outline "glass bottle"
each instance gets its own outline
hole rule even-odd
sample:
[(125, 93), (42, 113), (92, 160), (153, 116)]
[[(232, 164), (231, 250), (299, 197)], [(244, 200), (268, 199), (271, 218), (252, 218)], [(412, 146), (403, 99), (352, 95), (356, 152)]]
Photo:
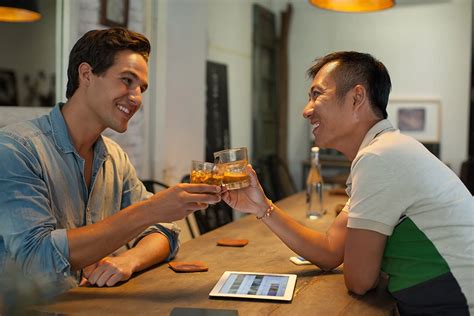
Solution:
[(306, 217), (313, 220), (320, 218), (326, 213), (323, 203), (323, 181), (321, 173), (321, 166), (319, 160), (319, 147), (311, 147), (311, 163), (310, 168), (306, 182), (306, 202), (307, 206)]

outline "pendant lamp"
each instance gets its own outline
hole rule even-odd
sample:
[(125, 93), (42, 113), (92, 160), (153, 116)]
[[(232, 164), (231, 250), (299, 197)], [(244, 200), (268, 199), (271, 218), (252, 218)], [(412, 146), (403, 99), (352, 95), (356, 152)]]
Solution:
[(311, 4), (322, 9), (344, 12), (369, 12), (387, 9), (395, 5), (395, 0), (308, 0)]
[(33, 22), (38, 20), (41, 18), (41, 14), (39, 13), (37, 0), (0, 0), (0, 22)]

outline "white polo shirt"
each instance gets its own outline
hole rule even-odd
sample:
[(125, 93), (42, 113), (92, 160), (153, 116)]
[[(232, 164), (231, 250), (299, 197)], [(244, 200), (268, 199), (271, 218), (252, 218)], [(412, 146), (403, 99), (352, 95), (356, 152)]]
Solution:
[(351, 166), (351, 171), (347, 183), (347, 192), (350, 198), (343, 210), (349, 213), (348, 227), (375, 231), (388, 236), (382, 267), (390, 276), (389, 291), (393, 293), (426, 282), (446, 273), (452, 273), (467, 300), (470, 312), (474, 316), (474, 198), (455, 173), (428, 151), (421, 143), (410, 137), (402, 134), (387, 120), (382, 120), (372, 127), (367, 133)]

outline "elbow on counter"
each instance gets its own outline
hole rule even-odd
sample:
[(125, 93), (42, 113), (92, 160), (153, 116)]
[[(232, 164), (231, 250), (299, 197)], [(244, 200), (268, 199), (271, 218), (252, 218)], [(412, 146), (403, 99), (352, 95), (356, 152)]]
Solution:
[(343, 262), (342, 258), (338, 258), (325, 262), (314, 262), (310, 260), (313, 264), (317, 265), (319, 268), (325, 272), (328, 272), (333, 270), (339, 267)]
[(317, 265), (321, 270), (325, 272), (329, 272), (335, 269), (340, 265), (338, 264), (317, 264)]
[(373, 282), (366, 280), (361, 279), (353, 280), (345, 274), (344, 276), (345, 282), (345, 284), (349, 291), (350, 291), (355, 294), (360, 295), (364, 295), (370, 290), (375, 287), (374, 286)]

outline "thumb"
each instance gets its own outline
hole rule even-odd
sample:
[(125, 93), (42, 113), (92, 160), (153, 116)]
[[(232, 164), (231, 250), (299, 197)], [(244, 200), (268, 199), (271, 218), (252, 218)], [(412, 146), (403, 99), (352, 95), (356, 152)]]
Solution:
[(80, 287), (86, 286), (88, 284), (88, 280), (85, 278), (83, 276), (79, 284)]
[(246, 167), (246, 171), (249, 176), (250, 180), (250, 185), (253, 187), (258, 187), (258, 181), (257, 176), (255, 171), (251, 165), (252, 164), (248, 164)]

